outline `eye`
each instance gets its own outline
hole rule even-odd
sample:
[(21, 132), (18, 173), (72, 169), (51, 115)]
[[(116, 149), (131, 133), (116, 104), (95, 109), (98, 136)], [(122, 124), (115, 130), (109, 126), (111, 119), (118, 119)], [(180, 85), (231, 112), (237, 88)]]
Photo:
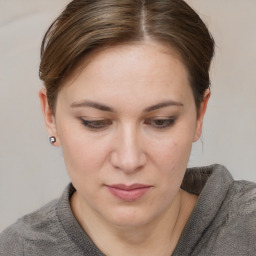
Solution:
[(86, 120), (81, 118), (82, 124), (88, 128), (92, 130), (100, 130), (105, 128), (112, 124), (112, 121), (107, 119), (97, 120)]
[(153, 126), (154, 128), (161, 129), (171, 127), (175, 122), (175, 118), (154, 118), (150, 119), (146, 119), (145, 121), (145, 124)]

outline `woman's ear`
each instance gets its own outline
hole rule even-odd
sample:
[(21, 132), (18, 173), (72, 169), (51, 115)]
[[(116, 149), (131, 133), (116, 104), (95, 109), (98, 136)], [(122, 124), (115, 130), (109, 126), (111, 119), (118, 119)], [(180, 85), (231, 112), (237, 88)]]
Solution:
[(200, 108), (197, 117), (197, 121), (196, 128), (194, 136), (193, 142), (195, 142), (201, 137), (202, 131), (203, 122), (205, 114), (207, 107), (208, 102), (210, 97), (210, 89), (207, 89), (204, 94), (204, 98), (200, 105)]
[(47, 96), (46, 90), (47, 89), (43, 88), (39, 91), (39, 96), (41, 104), (41, 108), (44, 118), (45, 123), (49, 136), (50, 137), (54, 136), (56, 140), (57, 141), (53, 143), (53, 145), (58, 146), (59, 146), (59, 140), (57, 134), (56, 124), (54, 116), (49, 106)]

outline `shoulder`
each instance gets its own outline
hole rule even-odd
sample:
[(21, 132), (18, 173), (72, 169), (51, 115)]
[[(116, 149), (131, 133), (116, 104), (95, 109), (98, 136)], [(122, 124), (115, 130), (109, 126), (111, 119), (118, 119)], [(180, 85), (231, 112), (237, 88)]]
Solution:
[[(229, 206), (229, 215), (234, 216), (247, 216), (251, 215), (256, 217), (256, 183), (248, 181), (234, 181), (230, 187), (226, 197), (226, 200)], [(256, 218), (252, 220), (256, 223)], [(255, 227), (256, 229), (256, 224)]]
[(11, 256), (18, 255), (16, 256), (23, 255), (23, 240), (22, 238), (17, 231), (17, 225), (16, 223), (14, 224), (3, 231), (0, 235), (0, 255), (3, 256)]
[[(256, 183), (248, 181), (235, 181), (232, 176), (226, 168), (220, 165), (213, 165), (208, 167), (189, 169), (187, 174), (189, 179), (185, 180), (184, 186), (196, 194), (199, 193), (199, 198), (185, 230), (182, 241), (187, 245), (188, 240), (194, 249), (194, 253), (189, 255), (255, 255), (256, 249)], [(197, 245), (192, 243), (196, 241)]]
[(54, 236), (54, 233), (58, 232), (58, 225), (55, 225), (58, 223), (57, 208), (57, 199), (47, 204), (41, 208), (29, 214), (22, 217), (15, 223), (4, 230), (0, 235), (0, 255), (6, 255), (10, 256), (15, 255), (23, 255), (24, 247), (29, 243), (35, 241), (42, 240), (47, 241), (51, 241)]
[(249, 255), (248, 252), (254, 254), (256, 250), (256, 184), (248, 181), (234, 181), (230, 187), (212, 225), (209, 229), (211, 231), (211, 235), (215, 237), (214, 239), (210, 239), (213, 244), (210, 248), (216, 253), (214, 255), (224, 255)]
[(232, 237), (236, 238), (237, 243), (242, 244), (242, 240), (245, 245), (251, 236), (256, 244), (256, 239), (255, 235), (256, 231), (256, 185), (254, 182), (246, 181), (233, 181), (228, 190), (223, 201), (218, 213), (216, 217), (216, 222), (221, 231), (220, 235), (223, 239), (224, 234), (229, 240)]

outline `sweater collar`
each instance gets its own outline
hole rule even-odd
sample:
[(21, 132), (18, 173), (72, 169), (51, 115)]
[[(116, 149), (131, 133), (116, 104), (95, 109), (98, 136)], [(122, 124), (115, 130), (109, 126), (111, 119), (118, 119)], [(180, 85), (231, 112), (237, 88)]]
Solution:
[(80, 225), (74, 216), (70, 205), (70, 199), (73, 194), (75, 191), (75, 189), (71, 183), (66, 187), (66, 188), (64, 192), (58, 202), (58, 208), (57, 210), (60, 221), (65, 231), (68, 236), (78, 247), (81, 251), (81, 255), (100, 256), (104, 256), (104, 255), (93, 242)]
[[(188, 168), (186, 172), (182, 183), (181, 188), (187, 192), (199, 195), (197, 203), (184, 229), (174, 252), (172, 256), (186, 255), (190, 255), (204, 232), (210, 224), (218, 212), (221, 205), (225, 198), (230, 186), (234, 181), (231, 175), (225, 167), (220, 165), (211, 165), (211, 166), (192, 168)], [(101, 252), (82, 228), (73, 215), (70, 205), (70, 199), (75, 190), (72, 184), (70, 183), (65, 190), (58, 203), (57, 209), (59, 218), (66, 233), (75, 244), (80, 248), (83, 255), (98, 256), (103, 256), (105, 255)]]
[(192, 255), (193, 249), (201, 238), (203, 233), (207, 228), (213, 220), (217, 214), (223, 202), (230, 187), (234, 180), (230, 173), (224, 166), (215, 164), (210, 166), (195, 168), (188, 168), (185, 174), (184, 179), (182, 183), (181, 188), (190, 193), (199, 195), (197, 203), (188, 221), (185, 226), (175, 250), (172, 256), (185, 255)]

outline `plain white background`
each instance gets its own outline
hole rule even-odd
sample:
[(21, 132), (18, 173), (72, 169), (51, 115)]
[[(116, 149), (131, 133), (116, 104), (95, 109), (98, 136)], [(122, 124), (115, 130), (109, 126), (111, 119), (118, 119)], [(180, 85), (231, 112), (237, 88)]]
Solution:
[[(43, 86), (38, 77), (39, 54), (41, 41), (44, 33), (53, 20), (69, 1), (65, 0), (0, 0), (0, 204), (0, 231), (12, 223), (19, 217), (36, 209), (51, 200), (59, 196), (69, 181), (63, 161), (61, 149), (50, 146), (48, 142), (48, 136), (45, 129), (38, 99), (38, 91)], [(204, 126), (202, 140), (194, 145), (189, 166), (197, 166), (218, 163), (224, 164), (231, 172), (236, 179), (244, 179), (256, 181), (256, 40), (256, 0), (187, 0), (198, 12), (208, 26), (216, 41), (216, 53), (211, 70), (212, 88), (212, 93)]]

